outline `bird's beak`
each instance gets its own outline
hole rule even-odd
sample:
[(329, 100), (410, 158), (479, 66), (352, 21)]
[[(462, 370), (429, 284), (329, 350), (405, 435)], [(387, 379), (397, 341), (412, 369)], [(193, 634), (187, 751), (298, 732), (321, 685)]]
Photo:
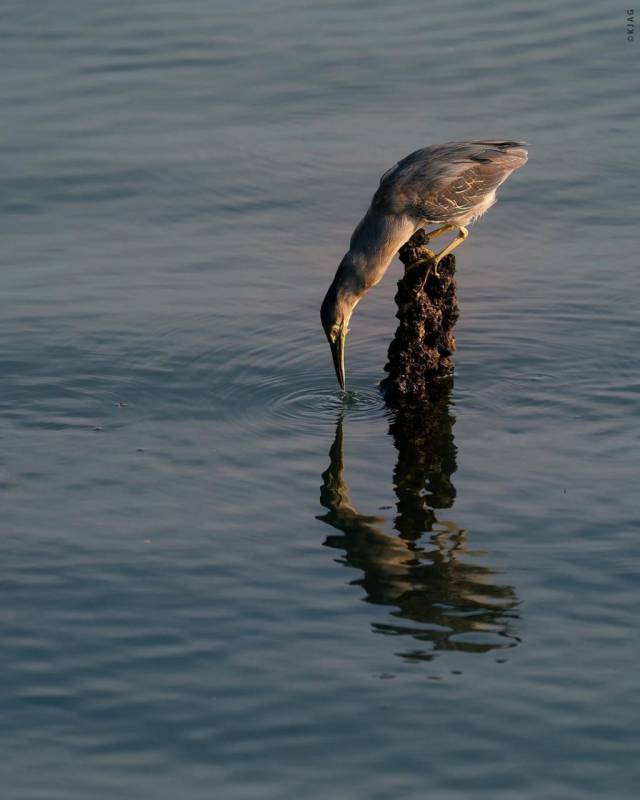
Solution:
[(335, 371), (341, 390), (345, 391), (346, 386), (345, 375), (345, 348), (346, 330), (342, 329), (337, 337), (334, 341), (330, 341), (330, 345), (332, 354)]

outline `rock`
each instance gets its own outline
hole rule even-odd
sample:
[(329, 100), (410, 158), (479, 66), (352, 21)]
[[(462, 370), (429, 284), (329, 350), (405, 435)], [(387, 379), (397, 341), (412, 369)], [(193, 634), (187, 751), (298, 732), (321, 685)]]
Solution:
[(429, 252), (424, 243), (425, 233), (420, 229), (399, 252), (400, 259), (405, 266), (405, 274), (399, 282), (396, 296), (398, 325), (395, 336), (388, 349), (387, 376), (381, 383), (386, 402), (392, 408), (411, 402), (429, 400), (445, 385), (449, 384), (455, 368), (451, 357), (456, 348), (453, 330), (459, 315), (455, 275), (455, 256), (447, 255), (439, 265), (439, 277), (431, 270), (422, 289), (423, 281), (429, 269), (429, 263), (412, 266), (415, 262), (427, 257)]

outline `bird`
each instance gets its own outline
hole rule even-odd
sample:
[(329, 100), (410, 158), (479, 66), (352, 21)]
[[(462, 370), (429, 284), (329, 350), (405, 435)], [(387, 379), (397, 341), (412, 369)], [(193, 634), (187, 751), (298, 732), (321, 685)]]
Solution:
[(517, 141), (477, 140), (445, 143), (422, 148), (406, 156), (383, 174), (367, 211), (351, 235), (349, 250), (341, 261), (321, 306), (321, 322), (331, 350), (335, 371), (341, 390), (346, 392), (345, 355), (345, 342), (354, 308), (366, 293), (382, 279), (396, 253), (418, 229), (434, 225), (439, 226), (426, 233), (425, 244), (446, 233), (456, 232), (455, 238), (437, 254), (429, 250), (430, 268), (437, 272), (439, 262), (468, 238), (467, 226), (486, 212), (496, 201), (496, 190), (516, 170), (524, 165), (528, 158), (527, 143)]

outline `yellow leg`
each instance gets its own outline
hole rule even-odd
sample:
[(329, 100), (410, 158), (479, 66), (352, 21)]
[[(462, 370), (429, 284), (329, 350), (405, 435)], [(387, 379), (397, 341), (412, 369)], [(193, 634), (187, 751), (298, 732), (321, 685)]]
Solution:
[[(454, 230), (458, 230), (458, 226), (446, 224), (426, 234), (425, 235), (424, 244), (428, 244), (433, 239), (439, 236)], [(435, 261), (437, 266), (437, 257), (435, 253), (428, 248), (424, 248), (426, 253), (426, 257), (422, 258), (410, 265), (407, 269), (411, 269), (415, 266), (423, 265), (430, 262)], [(431, 270), (427, 270), (427, 278), (430, 273)]]
[(407, 269), (422, 265), (429, 263), (429, 268), (426, 273), (419, 291), (423, 290), (427, 280), (432, 271), (439, 278), (438, 265), (443, 258), (454, 250), (465, 241), (469, 234), (467, 229), (462, 226), (445, 225), (429, 234), (427, 241), (440, 235), (454, 230), (458, 230), (458, 234), (456, 238), (439, 253), (435, 254), (430, 250), (426, 248), (426, 257), (422, 258), (410, 265)]
[(405, 273), (414, 268), (425, 264), (429, 264), (429, 268), (427, 270), (419, 291), (423, 289), (427, 279), (436, 263), (436, 256), (434, 252), (427, 248), (423, 248), (426, 252), (426, 256), (417, 260), (405, 268)]
[(437, 269), (438, 265), (443, 258), (450, 253), (466, 240), (469, 234), (467, 229), (462, 226), (451, 226), (452, 230), (457, 228), (458, 232), (458, 236), (439, 253), (435, 257), (435, 265), (434, 267), (435, 273), (439, 278), (439, 274)]
[(426, 252), (426, 256), (417, 260), (406, 267), (406, 272), (414, 268), (414, 267), (423, 265), (429, 263), (434, 262), (436, 258), (436, 254), (428, 248), (424, 248)]
[(429, 243), (433, 239), (437, 238), (439, 236), (452, 231), (458, 230), (458, 226), (453, 225), (449, 224), (445, 224), (439, 228), (437, 228), (432, 231), (425, 234), (425, 243)]

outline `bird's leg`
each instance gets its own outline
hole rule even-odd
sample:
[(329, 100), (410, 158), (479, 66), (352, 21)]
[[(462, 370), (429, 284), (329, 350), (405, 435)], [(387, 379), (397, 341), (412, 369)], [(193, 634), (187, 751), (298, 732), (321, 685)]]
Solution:
[(449, 224), (445, 224), (439, 228), (434, 229), (434, 230), (429, 232), (425, 232), (425, 243), (429, 243), (433, 239), (439, 236), (454, 230), (457, 230), (457, 226)]
[(405, 274), (416, 267), (422, 266), (426, 264), (430, 264), (430, 268), (427, 271), (425, 281), (428, 276), (435, 261), (436, 255), (434, 252), (427, 248), (423, 248), (425, 255), (424, 257), (418, 259), (407, 266), (405, 266)]
[(409, 271), (415, 267), (424, 265), (431, 262), (435, 260), (436, 254), (432, 251), (427, 248), (424, 248), (425, 256), (413, 262), (409, 265), (405, 267), (405, 271)]
[(439, 263), (445, 256), (449, 254), (461, 244), (465, 241), (469, 234), (467, 229), (462, 226), (449, 226), (453, 229), (457, 229), (458, 233), (457, 237), (439, 253), (435, 257), (435, 273), (438, 277), (439, 275), (437, 268)]
[(436, 254), (428, 248), (422, 248), (426, 255), (405, 267), (405, 274), (416, 267), (422, 266), (426, 264), (429, 265), (419, 290), (420, 293), (423, 289), (427, 279), (436, 263)]
[(440, 253), (436, 254), (425, 247), (426, 257), (419, 259), (408, 267), (408, 269), (428, 263), (429, 267), (424, 278), (419, 291), (423, 290), (427, 280), (432, 271), (439, 278), (438, 266), (444, 257), (449, 254), (465, 241), (469, 234), (467, 229), (462, 226), (445, 225), (427, 235), (432, 238), (452, 230), (458, 230), (458, 234), (456, 238), (445, 247)]
[(409, 265), (406, 269), (410, 269), (416, 266), (420, 266), (436, 259), (436, 254), (428, 248), (422, 246), (428, 244), (433, 239), (445, 233), (458, 229), (456, 225), (446, 224), (428, 233), (423, 230), (424, 236), (423, 244), (421, 245), (425, 253), (425, 257), (421, 258)]

